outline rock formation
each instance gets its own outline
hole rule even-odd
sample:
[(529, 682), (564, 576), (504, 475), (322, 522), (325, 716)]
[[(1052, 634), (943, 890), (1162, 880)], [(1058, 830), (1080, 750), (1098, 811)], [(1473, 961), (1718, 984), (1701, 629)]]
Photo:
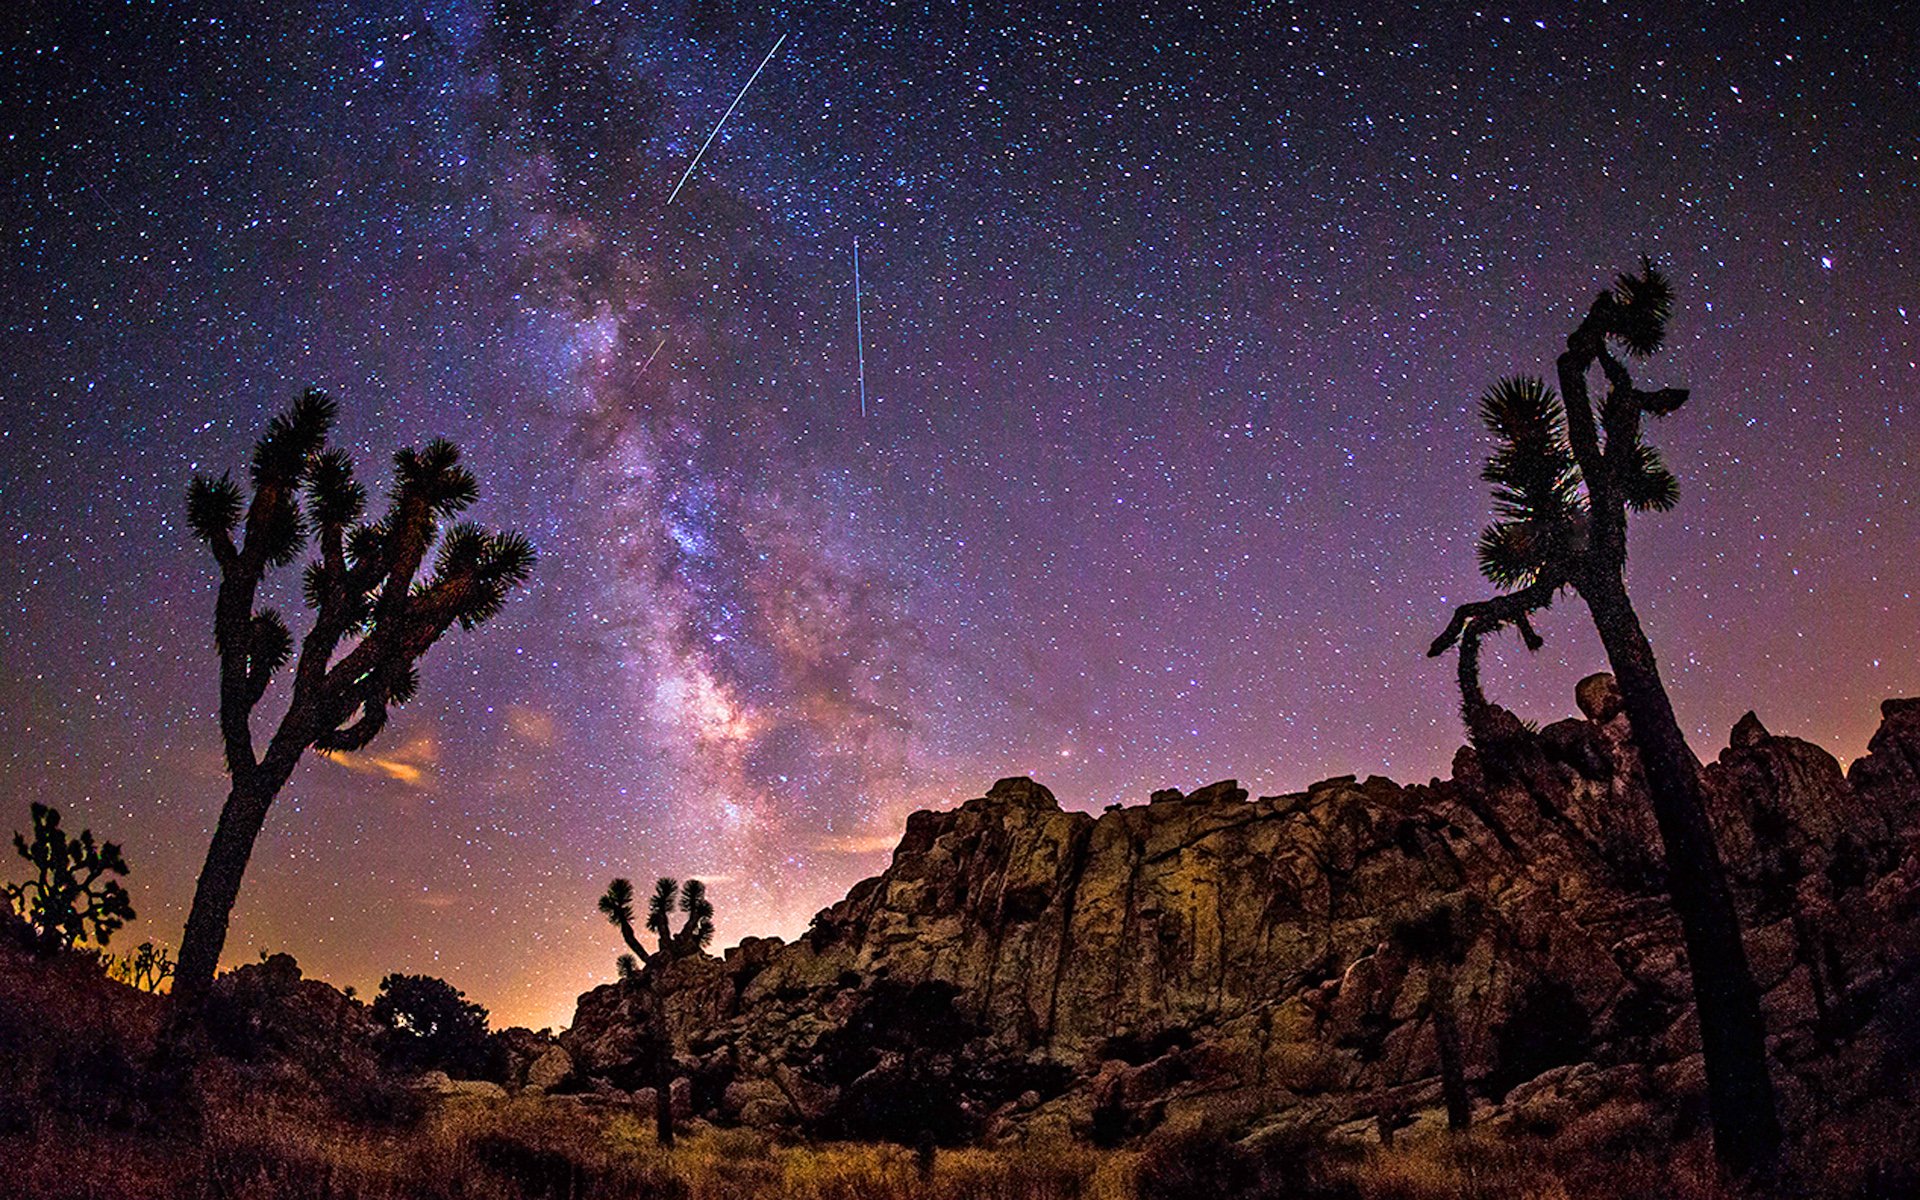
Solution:
[[(1627, 1095), (1675, 1109), (1697, 1090), (1698, 1056), (1678, 928), (1661, 893), (1663, 871), (1644, 785), (1610, 678), (1582, 680), (1579, 717), (1456, 755), (1451, 778), (1414, 786), (1342, 776), (1289, 795), (1251, 798), (1231, 780), (1094, 815), (1063, 810), (1044, 786), (1012, 778), (952, 810), (914, 813), (886, 872), (857, 885), (792, 945), (766, 938), (676, 965), (666, 987), (685, 1112), (716, 1121), (857, 1137), (1019, 1137), (1052, 1130), (1107, 1141), (1203, 1119), (1366, 1128), (1431, 1117), (1440, 1100), (1426, 970), (1393, 946), (1392, 926), (1446, 900), (1471, 897), (1487, 915), (1452, 976), (1461, 1046), (1482, 1118), (1577, 1110)], [(1816, 745), (1771, 734), (1749, 713), (1703, 778), (1733, 872), (1788, 1101), (1845, 1083), (1848, 1048), (1876, 1035), (1882, 997), (1910, 980), (1920, 907), (1920, 700), (1889, 700), (1869, 753), (1847, 771)], [(630, 1089), (644, 1056), (629, 990), (612, 983), (585, 994), (562, 1042), (575, 1068), (566, 1088)]]

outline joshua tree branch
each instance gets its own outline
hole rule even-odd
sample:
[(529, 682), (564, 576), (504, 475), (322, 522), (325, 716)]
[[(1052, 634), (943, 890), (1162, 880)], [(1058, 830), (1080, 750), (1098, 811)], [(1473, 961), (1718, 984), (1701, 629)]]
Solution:
[(1568, 337), (1567, 350), (1557, 358), (1556, 368), (1566, 416), (1568, 438), (1578, 464), (1591, 492), (1602, 463), (1598, 431), (1586, 381), (1586, 374), (1594, 361), (1604, 350), (1604, 332), (1606, 316), (1614, 304), (1611, 294), (1603, 292), (1596, 299), (1578, 328)]
[[(1457, 642), (1469, 621), (1479, 622), (1483, 630), (1501, 624), (1526, 622), (1532, 612), (1549, 607), (1555, 595), (1566, 583), (1565, 579), (1555, 576), (1540, 579), (1528, 587), (1486, 600), (1457, 606), (1449, 623), (1427, 652), (1430, 658), (1444, 653)], [(1537, 648), (1539, 640), (1528, 622), (1522, 625), (1522, 634), (1530, 648)]]
[(618, 926), (624, 942), (628, 948), (638, 959), (643, 966), (650, 963), (653, 957), (653, 952), (649, 952), (636, 936), (632, 926), (631, 922), (619, 922)]
[(250, 687), (247, 670), (252, 627), (252, 607), (257, 588), (258, 573), (250, 573), (238, 558), (224, 568), (216, 606), (216, 644), (220, 658), (220, 720), (228, 773), (238, 781), (258, 766), (248, 719), (258, 698)]

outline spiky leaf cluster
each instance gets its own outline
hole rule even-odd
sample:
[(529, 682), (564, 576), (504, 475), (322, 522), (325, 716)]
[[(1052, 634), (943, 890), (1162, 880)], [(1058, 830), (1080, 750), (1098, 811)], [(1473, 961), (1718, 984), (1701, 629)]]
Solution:
[[(194, 478), (186, 496), (189, 525), (211, 548), (223, 576), (215, 633), (223, 658), (222, 718), (230, 769), (238, 778), (256, 767), (246, 718), (281, 669), (295, 660), (296, 639), (281, 613), (253, 605), (265, 569), (290, 562), (311, 543), (318, 551), (303, 571), (303, 595), (314, 625), (300, 646), (293, 695), (282, 729), (298, 731), (297, 747), (336, 753), (364, 748), (385, 726), (389, 708), (404, 703), (418, 691), (417, 659), (450, 627), (473, 628), (498, 614), (513, 591), (529, 579), (535, 556), (525, 537), (464, 524), (441, 528), (478, 499), (477, 482), (450, 441), (397, 451), (387, 512), (377, 520), (367, 520), (368, 494), (345, 450), (326, 448), (338, 407), (328, 395), (311, 389), (271, 422), (251, 455), (251, 497), (228, 476)], [(433, 567), (424, 581), (416, 578), (429, 557)]]
[[(640, 942), (634, 927), (634, 890), (629, 880), (616, 877), (598, 900), (598, 910), (619, 929), (630, 953), (620, 957), (622, 979), (637, 978), (638, 964), (648, 964), (658, 957), (674, 959), (702, 953), (712, 942), (714, 909), (703, 882), (694, 878), (683, 885), (677, 880), (666, 877), (658, 878), (649, 899), (645, 928), (655, 936), (658, 948), (650, 951)], [(675, 932), (672, 921), (676, 911), (683, 916), (680, 929)]]
[(672, 878), (662, 877), (656, 881), (656, 886), (649, 902), (647, 928), (665, 941), (671, 936), (670, 921), (678, 891), (678, 882)]
[(634, 915), (633, 901), (634, 897), (631, 882), (623, 878), (615, 878), (598, 901), (598, 908), (615, 926), (631, 926)]
[(704, 883), (696, 878), (685, 883), (680, 900), (680, 909), (686, 918), (681, 931), (674, 939), (676, 953), (687, 954), (705, 951), (714, 936), (714, 907), (707, 897)]
[(1618, 276), (1612, 294), (1616, 309), (1609, 335), (1633, 356), (1644, 358), (1656, 353), (1664, 343), (1667, 326), (1673, 311), (1674, 295), (1670, 281), (1644, 256), (1640, 275), (1624, 274)]
[[(1476, 547), (1481, 574), (1503, 590), (1523, 589), (1543, 577), (1570, 578), (1574, 562), (1587, 548), (1592, 490), (1570, 435), (1564, 401), (1537, 377), (1511, 377), (1498, 382), (1480, 399), (1481, 418), (1496, 444), (1481, 476), (1492, 485), (1495, 520), (1481, 532)], [(1661, 348), (1674, 305), (1671, 284), (1645, 259), (1639, 274), (1622, 274), (1597, 303), (1582, 329), (1591, 329), (1593, 353), (1614, 385), (1603, 406), (1609, 445), (1594, 448), (1595, 469), (1607, 476), (1617, 501), (1633, 511), (1669, 511), (1679, 502), (1678, 480), (1640, 433), (1639, 414), (1666, 415), (1685, 403), (1685, 389), (1635, 390), (1629, 374), (1603, 347), (1607, 340), (1642, 358)]]
[(105, 948), (115, 932), (136, 916), (124, 887), (110, 876), (125, 876), (129, 871), (120, 847), (113, 842), (97, 843), (89, 828), (72, 838), (62, 827), (59, 811), (37, 802), (30, 806), (33, 839), (16, 832), (14, 840), (15, 851), (35, 869), (32, 878), (0, 888), (18, 915), (28, 923), (44, 946), (64, 949), (86, 940)]
[(1565, 416), (1559, 397), (1537, 377), (1511, 377), (1497, 382), (1481, 399), (1481, 419), (1496, 440), (1496, 449), (1483, 469), (1482, 478), (1492, 484), (1496, 519), (1479, 535), (1478, 554), (1482, 574), (1501, 588), (1521, 587), (1533, 581), (1554, 557), (1565, 552), (1584, 511), (1578, 467), (1567, 438)]

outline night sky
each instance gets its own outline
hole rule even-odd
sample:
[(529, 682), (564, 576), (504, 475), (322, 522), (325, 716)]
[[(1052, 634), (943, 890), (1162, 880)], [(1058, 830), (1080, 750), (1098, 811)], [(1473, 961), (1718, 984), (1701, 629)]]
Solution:
[[(225, 786), (214, 715), (213, 562), (183, 527), (190, 473), (238, 468), (266, 418), (311, 383), (341, 399), (340, 438), (379, 488), (393, 448), (444, 434), (464, 446), (484, 488), (478, 518), (528, 532), (543, 555), (532, 587), (479, 632), (450, 634), (423, 663), (423, 692), (363, 754), (306, 760), (270, 815), (237, 909), (227, 960), (287, 949), (313, 974), (369, 992), (386, 970), (444, 975), (508, 1023), (565, 1024), (576, 992), (611, 978), (618, 940), (592, 907), (609, 876), (699, 875), (711, 881), (722, 938), (802, 931), (810, 915), (883, 866), (908, 812), (980, 795), (995, 777), (1028, 772), (1083, 809), (1231, 776), (1270, 794), (1342, 772), (1441, 775), (1461, 737), (1449, 661), (1422, 657), (1453, 603), (1482, 596), (1471, 539), (1488, 514), (1474, 399), (1500, 373), (1544, 371), (1593, 292), (1650, 252), (1681, 291), (1671, 348), (1639, 377), (1693, 388), (1692, 403), (1653, 431), (1684, 486), (1678, 511), (1636, 520), (1630, 576), (1686, 729), (1709, 758), (1743, 710), (1849, 758), (1863, 752), (1882, 696), (1920, 693), (1920, 16), (1885, 5), (1827, 5), (1816, 21), (1728, 5), (1704, 23), (1677, 3), (1530, 7), (941, 5), (749, 6), (516, 1), (345, 6), (26, 3), (11, 10), (0, 68), (6, 255), (0, 266), (0, 833), (41, 799), (126, 846), (139, 921), (118, 939), (174, 942)], [(1538, 656), (1504, 639), (1488, 661), (1489, 692), (1532, 719), (1567, 715), (1574, 681), (1603, 662), (1577, 602), (1547, 614)], [(665, 200), (729, 102), (782, 33), (787, 37), (671, 206)], [(852, 256), (859, 237), (867, 413), (860, 413)], [(276, 595), (297, 612), (297, 570), (284, 571)]]

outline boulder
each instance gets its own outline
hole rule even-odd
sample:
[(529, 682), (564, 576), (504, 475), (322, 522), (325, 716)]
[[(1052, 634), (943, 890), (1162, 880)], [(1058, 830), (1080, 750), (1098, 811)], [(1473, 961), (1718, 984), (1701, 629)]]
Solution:
[(1577, 706), (1588, 719), (1605, 725), (1624, 712), (1624, 701), (1615, 677), (1611, 673), (1601, 672), (1584, 677), (1576, 684), (1575, 697)]
[(453, 1080), (443, 1071), (435, 1070), (424, 1073), (414, 1081), (413, 1087), (420, 1092), (445, 1098), (484, 1101), (504, 1100), (508, 1094), (503, 1087), (490, 1081), (480, 1080)]
[(556, 1045), (548, 1049), (530, 1064), (526, 1070), (524, 1086), (530, 1091), (545, 1092), (557, 1086), (572, 1074), (573, 1064), (571, 1056), (562, 1048)]

